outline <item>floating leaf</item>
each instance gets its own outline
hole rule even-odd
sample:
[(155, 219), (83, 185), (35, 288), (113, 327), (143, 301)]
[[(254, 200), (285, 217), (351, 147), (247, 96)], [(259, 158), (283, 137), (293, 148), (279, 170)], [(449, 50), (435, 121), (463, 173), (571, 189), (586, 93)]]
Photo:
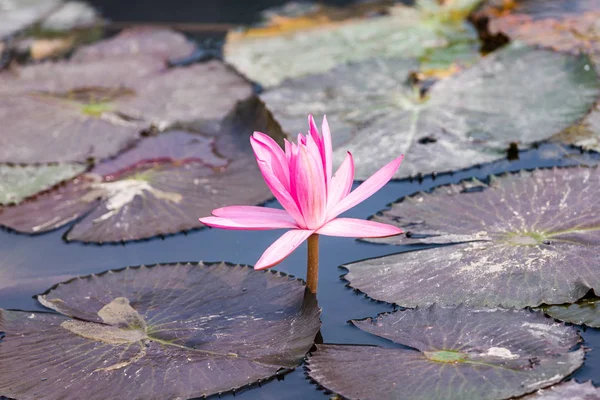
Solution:
[(0, 205), (11, 203), (17, 203), (25, 198), (44, 190), (48, 189), (58, 183), (72, 178), (84, 172), (86, 168), (85, 165), (77, 164), (56, 164), (40, 165), (18, 166), (0, 164)]
[(386, 348), (370, 346), (317, 345), (317, 350), (309, 357), (309, 375), (326, 388), (350, 399), (379, 399), (404, 398), (461, 400), (466, 399), (506, 399), (523, 395), (558, 382), (583, 364), (584, 349), (569, 351), (581, 340), (575, 329), (556, 323), (540, 314), (522, 310), (451, 308), (432, 306), (425, 309), (400, 311), (373, 319), (351, 322), (362, 330), (412, 348)]
[[(436, 83), (425, 96), (407, 83), (407, 75), (417, 66), (414, 61), (394, 59), (376, 59), (361, 63), (342, 66), (327, 73), (287, 81), (277, 88), (260, 95), (288, 135), (303, 130), (307, 110), (314, 115), (326, 114), (335, 130), (336, 163), (340, 164), (348, 150), (352, 152), (357, 166), (356, 179), (365, 179), (398, 154), (405, 153), (407, 158), (395, 177), (456, 170), (501, 158), (511, 141), (525, 145), (546, 139), (579, 121), (592, 108), (600, 93), (600, 81), (588, 57), (562, 54), (519, 45), (512, 45), (485, 58), (471, 68)], [(537, 72), (531, 75), (532, 64)]]
[[(0, 224), (24, 233), (42, 233), (58, 228), (80, 217), (86, 215), (67, 234), (66, 239), (90, 242), (115, 242), (133, 240), (174, 233), (204, 226), (197, 220), (200, 216), (209, 215), (212, 210), (221, 206), (236, 204), (259, 204), (271, 198), (271, 193), (264, 183), (250, 147), (246, 144), (253, 128), (258, 128), (262, 124), (259, 110), (251, 110), (252, 120), (237, 126), (233, 122), (227, 124), (219, 136), (208, 136), (180, 131), (172, 131), (142, 140), (136, 147), (120, 155), (115, 159), (100, 164), (90, 171), (63, 185), (26, 201), (16, 206), (0, 208)], [(246, 108), (238, 113), (250, 112)], [(274, 135), (280, 142), (283, 137)]]
[(344, 266), (350, 271), (345, 277), (351, 286), (364, 292), (370, 297), (408, 307), (422, 306), (434, 303), (449, 304), (466, 303), (475, 306), (496, 306), (519, 307), (571, 303), (581, 298), (591, 289), (600, 289), (600, 266), (596, 260), (600, 244), (600, 205), (597, 200), (600, 188), (600, 169), (582, 167), (521, 172), (491, 179), (490, 185), (476, 184), (442, 186), (429, 193), (421, 193), (403, 199), (373, 219), (403, 227), (411, 238), (393, 238), (377, 240), (384, 243), (405, 244), (412, 242), (458, 244), (363, 261)]
[(38, 313), (0, 310), (0, 330), (6, 335), (0, 344), (0, 394), (20, 399), (37, 398), (44, 392), (44, 399), (70, 399), (86, 397), (92, 400), (109, 398), (145, 399), (192, 398), (225, 392), (272, 377), (297, 366), (311, 346), (320, 326), (319, 311), (314, 296), (304, 297), (304, 285), (299, 281), (278, 273), (262, 273), (243, 266), (201, 264), (173, 264), (131, 268), (78, 278), (56, 286), (46, 294), (38, 297), (41, 303), (62, 314)]
[(325, 72), (351, 61), (360, 61), (375, 57), (421, 57), (431, 49), (451, 47), (459, 44), (468, 46), (472, 49), (477, 49), (477, 38), (474, 30), (463, 19), (480, 0), (438, 2), (418, 0), (413, 8), (398, 3), (386, 10), (389, 15), (367, 18), (363, 17), (344, 19), (355, 15), (345, 12), (341, 18), (332, 17), (330, 12), (318, 12), (291, 19), (285, 19), (265, 28), (252, 29), (244, 33), (232, 32), (228, 34), (224, 50), (225, 59), (249, 77), (265, 86), (275, 86), (287, 78), (300, 77), (308, 74)]
[(187, 40), (185, 36), (181, 34), (168, 29), (141, 28), (125, 29), (114, 37), (80, 49), (73, 55), (72, 60), (79, 61), (88, 61), (113, 57), (119, 58), (123, 57), (150, 56), (163, 60), (185, 57), (191, 54), (196, 48), (194, 43)]
[(600, 328), (600, 299), (596, 297), (591, 298), (584, 298), (575, 303), (571, 304), (547, 306), (540, 307), (545, 313), (556, 319), (578, 325), (586, 325), (591, 327)]
[(566, 382), (556, 385), (546, 389), (541, 389), (535, 393), (521, 398), (524, 400), (563, 400), (567, 399), (574, 400), (596, 400), (600, 399), (600, 390), (593, 385), (591, 381), (589, 381), (582, 383), (577, 383), (574, 379)]
[(237, 103), (252, 96), (252, 87), (247, 81), (221, 62), (216, 61), (168, 70), (160, 59), (141, 57), (110, 58), (82, 63), (71, 62), (49, 63), (26, 67), (0, 74), (0, 124), (7, 127), (0, 138), (0, 161), (22, 163), (65, 161), (84, 161), (90, 158), (103, 159), (114, 155), (128, 146), (139, 136), (139, 132), (152, 126), (162, 130), (175, 126), (191, 126), (208, 132), (218, 132), (220, 123), (234, 108)]

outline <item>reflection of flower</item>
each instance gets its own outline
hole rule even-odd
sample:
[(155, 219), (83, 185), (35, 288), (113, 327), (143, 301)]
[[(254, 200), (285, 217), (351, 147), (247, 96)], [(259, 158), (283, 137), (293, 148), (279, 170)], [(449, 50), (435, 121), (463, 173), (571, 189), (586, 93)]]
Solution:
[(286, 257), (311, 235), (316, 234), (349, 237), (382, 237), (395, 235), (403, 232), (398, 228), (391, 225), (351, 218), (335, 218), (340, 214), (368, 198), (388, 182), (400, 166), (403, 156), (397, 158), (385, 166), (351, 192), (354, 175), (354, 165), (352, 155), (348, 153), (346, 159), (332, 178), (332, 150), (330, 130), (326, 118), (323, 119), (321, 138), (313, 117), (309, 116), (310, 131), (307, 136), (299, 134), (297, 144), (285, 141), (285, 153), (273, 139), (262, 133), (256, 131), (250, 139), (259, 167), (268, 186), (285, 210), (274, 209), (255, 206), (231, 206), (213, 210), (213, 216), (199, 219), (206, 225), (219, 228), (241, 230), (261, 230), (287, 228), (291, 229), (270, 246), (255, 265), (256, 270), (272, 267)]

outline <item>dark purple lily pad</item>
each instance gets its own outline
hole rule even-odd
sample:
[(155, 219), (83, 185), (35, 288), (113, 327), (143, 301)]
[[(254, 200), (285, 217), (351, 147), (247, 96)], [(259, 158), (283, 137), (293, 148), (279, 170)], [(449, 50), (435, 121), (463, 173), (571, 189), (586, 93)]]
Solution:
[[(208, 215), (214, 208), (236, 204), (260, 204), (273, 196), (263, 181), (250, 146), (246, 143), (252, 131), (249, 121), (237, 126), (233, 116), (224, 126), (219, 136), (209, 136), (180, 131), (172, 131), (142, 140), (137, 146), (114, 159), (100, 164), (88, 172), (51, 190), (29, 199), (18, 205), (0, 208), (0, 224), (23, 233), (42, 233), (58, 228), (83, 216), (66, 235), (66, 239), (101, 243), (133, 240), (174, 233), (204, 226), (198, 220), (199, 216)], [(254, 128), (260, 128), (261, 108), (252, 110), (252, 123)], [(275, 130), (270, 130), (278, 140), (282, 140)], [(245, 105), (240, 113), (247, 112), (249, 105)]]
[[(416, 61), (396, 59), (375, 59), (361, 63), (341, 66), (327, 73), (290, 80), (260, 95), (288, 135), (304, 130), (306, 112), (318, 115), (326, 113), (334, 132), (334, 157), (337, 164), (341, 163), (347, 151), (352, 151), (356, 164), (356, 179), (366, 179), (389, 160), (404, 152), (406, 160), (395, 176), (399, 178), (420, 174), (450, 171), (502, 158), (511, 141), (525, 146), (551, 137), (583, 119), (596, 102), (600, 93), (600, 81), (589, 57), (564, 54), (513, 44), (486, 57), (469, 69), (437, 82), (423, 97), (415, 87), (407, 83), (409, 72), (417, 67)], [(535, 65), (536, 73), (531, 75), (531, 65)], [(573, 99), (565, 103), (564, 98)]]
[(168, 29), (159, 29), (147, 27), (128, 29), (124, 30), (114, 37), (80, 49), (75, 53), (71, 59), (75, 61), (87, 62), (98, 59), (145, 56), (151, 56), (166, 61), (170, 59), (185, 57), (191, 54), (196, 48), (195, 44), (187, 39), (184, 35)]
[(434, 306), (428, 308), (402, 311), (352, 323), (362, 330), (411, 348), (386, 348), (370, 346), (319, 345), (309, 359), (309, 375), (324, 387), (350, 399), (394, 399), (405, 398), (458, 400), (469, 399), (506, 399), (523, 395), (558, 382), (583, 364), (584, 349), (570, 350), (581, 340), (576, 330), (553, 321), (542, 314), (523, 310), (452, 308)]
[(439, 187), (431, 193), (420, 193), (403, 199), (372, 219), (403, 227), (410, 237), (382, 239), (377, 241), (391, 244), (424, 243), (461, 243), (454, 245), (393, 255), (346, 265), (350, 272), (345, 277), (351, 286), (364, 292), (370, 297), (408, 307), (422, 306), (435, 303), (517, 307), (570, 303), (577, 301), (591, 289), (600, 290), (600, 264), (596, 261), (600, 246), (600, 204), (597, 200), (600, 188), (600, 170), (593, 168), (572, 168), (539, 170), (493, 177), (488, 187), (479, 181)]
[(168, 69), (163, 60), (147, 56), (97, 59), (87, 62), (59, 62), (23, 67), (0, 74), (0, 124), (7, 127), (0, 139), (0, 161), (19, 163), (100, 160), (113, 156), (131, 144), (143, 130), (151, 129), (166, 130), (174, 126), (194, 128), (210, 132), (218, 132), (223, 119), (234, 109), (237, 103), (250, 98), (253, 94), (251, 85), (233, 70), (219, 61)]
[(572, 323), (578, 325), (584, 325), (596, 328), (600, 328), (600, 298), (596, 297), (591, 297), (582, 299), (575, 303), (571, 304), (546, 306), (540, 307), (544, 312), (554, 318), (562, 321)]
[(62, 314), (55, 314), (0, 310), (0, 330), (6, 334), (0, 345), (0, 394), (20, 399), (35, 399), (42, 393), (45, 399), (67, 399), (86, 398), (90, 400), (112, 398), (144, 399), (189, 398), (222, 393), (272, 377), (295, 368), (312, 345), (320, 326), (320, 311), (313, 296), (304, 297), (305, 287), (300, 281), (278, 273), (258, 272), (244, 266), (201, 264), (173, 264), (131, 268), (78, 278), (56, 286), (38, 298), (42, 304)]
[(578, 383), (574, 380), (571, 380), (545, 389), (541, 389), (535, 393), (521, 398), (525, 400), (600, 400), (600, 390), (593, 385), (591, 381), (587, 381), (583, 383)]

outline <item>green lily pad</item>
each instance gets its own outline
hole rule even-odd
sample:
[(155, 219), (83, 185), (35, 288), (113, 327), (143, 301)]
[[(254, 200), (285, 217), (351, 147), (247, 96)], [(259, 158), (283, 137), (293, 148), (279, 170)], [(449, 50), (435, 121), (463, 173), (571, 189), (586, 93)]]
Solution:
[(567, 399), (574, 400), (600, 400), (600, 390), (593, 385), (591, 381), (587, 381), (583, 383), (577, 383), (574, 379), (566, 382), (558, 384), (546, 389), (541, 389), (535, 393), (521, 398), (524, 400), (563, 400)]
[(61, 182), (72, 178), (80, 174), (86, 170), (86, 166), (81, 164), (70, 164), (27, 165), (27, 166), (0, 164), (0, 205), (5, 205), (11, 203), (18, 203), (24, 199), (41, 191), (48, 189)]
[[(22, 232), (33, 234), (51, 231), (82, 217), (66, 234), (65, 239), (101, 243), (135, 240), (175, 233), (204, 226), (198, 220), (199, 216), (208, 215), (215, 208), (237, 204), (256, 205), (269, 199), (273, 196), (265, 184), (248, 141), (253, 130), (270, 123), (263, 119), (267, 112), (261, 104), (254, 103), (241, 106), (236, 115), (228, 119), (219, 134), (214, 136), (181, 131), (171, 131), (144, 139), (133, 148), (96, 166), (87, 173), (15, 206), (0, 207), (0, 225)], [(283, 137), (274, 130), (266, 130), (281, 142)], [(246, 120), (238, 115), (247, 113), (250, 118)]]
[(159, 58), (147, 56), (117, 58), (112, 57), (85, 62), (57, 62), (19, 68), (0, 74), (0, 124), (7, 127), (0, 137), (0, 162), (26, 163), (100, 160), (113, 156), (133, 143), (142, 131), (151, 129), (166, 130), (174, 126), (195, 128), (210, 133), (219, 132), (220, 124), (233, 110), (237, 103), (253, 96), (252, 86), (232, 69), (218, 61), (168, 69)]
[(582, 299), (577, 302), (572, 304), (544, 306), (540, 308), (547, 314), (556, 319), (578, 325), (584, 325), (596, 328), (600, 328), (600, 299), (596, 297)]
[(364, 16), (339, 20), (327, 14), (314, 13), (313, 20), (306, 18), (289, 22), (295, 29), (276, 28), (266, 32), (258, 28), (243, 32), (235, 31), (228, 34), (224, 50), (225, 60), (233, 65), (248, 77), (267, 87), (276, 86), (286, 79), (317, 73), (322, 73), (349, 62), (361, 61), (374, 57), (422, 57), (431, 49), (451, 47), (459, 44), (469, 46), (472, 50), (471, 54), (476, 55), (477, 39), (476, 31), (465, 22), (465, 17), (481, 0), (468, 0), (445, 2), (417, 0), (414, 7), (397, 4), (386, 10), (387, 15), (371, 17)]
[(502, 158), (511, 141), (523, 146), (547, 139), (581, 120), (595, 104), (600, 93), (600, 80), (588, 57), (564, 54), (515, 44), (488, 56), (469, 69), (437, 82), (424, 96), (407, 82), (408, 73), (417, 67), (416, 61), (396, 59), (374, 59), (361, 63), (342, 66), (327, 73), (289, 80), (277, 88), (264, 92), (261, 97), (287, 134), (303, 131), (307, 111), (317, 116), (326, 113), (334, 132), (334, 162), (340, 164), (348, 151), (352, 152), (356, 163), (356, 178), (362, 180), (370, 176), (389, 160), (402, 153), (406, 154), (406, 161), (396, 174), (396, 178), (461, 169)]
[(361, 330), (411, 348), (386, 348), (373, 346), (319, 345), (308, 360), (310, 377), (326, 388), (349, 399), (386, 399), (399, 398), (460, 400), (475, 399), (506, 399), (520, 396), (551, 385), (569, 375), (583, 364), (584, 349), (570, 350), (581, 340), (575, 329), (554, 322), (542, 314), (521, 310), (491, 309), (471, 309), (463, 306), (446, 308), (434, 305), (428, 308), (400, 311), (373, 319), (351, 322)]
[(600, 204), (596, 201), (600, 187), (600, 169), (580, 167), (542, 170), (493, 177), (488, 185), (478, 182), (468, 182), (457, 185), (442, 186), (429, 193), (420, 193), (403, 199), (372, 219), (404, 228), (407, 235), (400, 238), (379, 239), (375, 241), (392, 244), (424, 243), (455, 244), (357, 262), (344, 266), (350, 271), (345, 277), (353, 288), (359, 289), (372, 298), (408, 307), (423, 306), (435, 303), (446, 304), (466, 303), (473, 306), (503, 306), (520, 308), (545, 304), (571, 303), (580, 299), (591, 289), (600, 289), (600, 266), (596, 260), (600, 244)]
[(201, 264), (170, 264), (129, 268), (74, 279), (56, 286), (44, 295), (38, 296), (39, 302), (60, 314), (0, 310), (0, 329), (5, 335), (0, 344), (0, 395), (22, 399), (38, 398), (41, 392), (45, 399), (88, 398), (92, 400), (111, 398), (143, 399), (192, 398), (222, 393), (285, 373), (298, 365), (312, 345), (320, 326), (320, 311), (313, 296), (304, 297), (305, 287), (300, 281), (278, 273), (261, 273), (243, 265)]

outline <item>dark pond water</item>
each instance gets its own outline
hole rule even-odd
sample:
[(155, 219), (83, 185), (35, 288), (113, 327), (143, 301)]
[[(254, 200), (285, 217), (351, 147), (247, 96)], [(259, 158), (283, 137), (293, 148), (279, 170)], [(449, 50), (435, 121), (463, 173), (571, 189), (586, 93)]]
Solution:
[[(160, 239), (117, 245), (97, 246), (62, 242), (66, 228), (46, 235), (30, 236), (0, 231), (0, 307), (11, 309), (38, 310), (44, 309), (31, 297), (74, 275), (81, 275), (134, 265), (182, 261), (226, 261), (251, 265), (273, 241), (281, 235), (281, 231), (227, 231), (206, 229)], [(322, 237), (319, 303), (323, 310), (321, 332), (325, 343), (371, 344), (389, 347), (394, 344), (366, 333), (348, 324), (348, 320), (375, 316), (393, 309), (391, 305), (372, 301), (348, 288), (341, 276), (344, 272), (340, 265), (366, 258), (376, 257), (409, 250), (407, 246), (383, 246), (342, 238)], [(183, 0), (156, 1), (132, 0), (125, 3), (121, 0), (91, 0), (106, 16), (115, 21), (162, 21), (216, 23), (250, 23), (258, 18), (260, 10), (283, 3), (276, 0), (205, 0), (201, 1)], [(518, 161), (502, 161), (455, 173), (415, 180), (393, 181), (373, 197), (346, 213), (347, 217), (366, 218), (401, 197), (442, 184), (454, 183), (473, 177), (484, 179), (490, 175), (527, 168), (569, 165), (582, 159), (592, 162), (600, 158), (594, 155), (582, 155), (576, 150), (563, 150), (554, 146), (542, 146), (541, 149), (521, 153)], [(235, 395), (241, 399), (325, 399), (331, 397), (307, 379), (304, 369), (300, 367), (280, 380), (271, 381), (260, 388), (251, 388)], [(585, 365), (573, 375), (579, 381), (594, 380), (595, 385), (600, 385), (600, 349), (600, 330), (589, 329), (582, 332), (586, 347), (591, 347)], [(275, 268), (290, 274), (304, 278), (305, 268), (306, 244)], [(349, 1), (329, 1), (326, 3), (341, 5)], [(266, 205), (278, 207), (274, 201)]]

